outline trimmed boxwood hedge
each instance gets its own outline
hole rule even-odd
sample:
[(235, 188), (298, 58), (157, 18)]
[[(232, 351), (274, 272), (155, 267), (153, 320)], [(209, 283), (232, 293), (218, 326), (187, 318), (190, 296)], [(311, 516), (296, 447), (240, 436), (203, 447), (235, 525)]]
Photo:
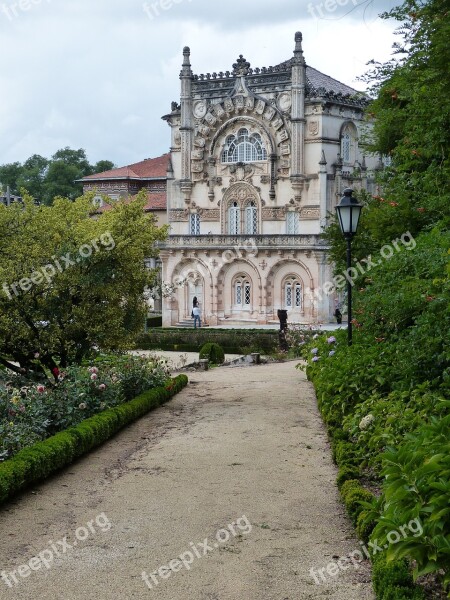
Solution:
[[(367, 512), (362, 503), (370, 503), (376, 497), (361, 485), (360, 479), (362, 476), (360, 468), (360, 464), (352, 444), (343, 430), (340, 422), (332, 411), (325, 412), (320, 396), (318, 396), (322, 417), (326, 425), (331, 443), (333, 459), (338, 467), (337, 483), (343, 503), (359, 537), (367, 544), (376, 522), (366, 520)], [(377, 600), (404, 600), (408, 599), (419, 600), (424, 600), (424, 593), (421, 588), (414, 584), (410, 568), (406, 560), (387, 561), (385, 554), (378, 554), (372, 557), (373, 570), (372, 577), (373, 585)], [(311, 375), (311, 369), (306, 368), (307, 376), (315, 386), (316, 383)]]
[(136, 341), (136, 350), (153, 350), (157, 349), (173, 351), (194, 352), (199, 352), (205, 343), (216, 343), (223, 347), (225, 353), (233, 353), (240, 354), (246, 351), (266, 353), (270, 353), (278, 349), (279, 345), (278, 333), (277, 329), (270, 330), (266, 329), (227, 329), (199, 328), (195, 329), (191, 328), (175, 328), (149, 329), (147, 333), (140, 335)]
[(104, 411), (87, 419), (75, 427), (70, 428), (20, 451), (13, 457), (0, 464), (0, 504), (4, 502), (29, 486), (44, 479), (61, 468), (70, 464), (76, 459), (103, 443), (126, 425), (136, 420), (166, 402), (187, 385), (189, 379), (184, 375), (179, 375), (164, 386), (146, 391), (134, 399), (124, 404)]

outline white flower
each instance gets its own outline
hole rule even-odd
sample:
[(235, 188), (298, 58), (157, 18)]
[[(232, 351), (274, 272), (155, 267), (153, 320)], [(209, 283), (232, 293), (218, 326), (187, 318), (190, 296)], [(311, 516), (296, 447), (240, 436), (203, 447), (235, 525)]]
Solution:
[(360, 430), (364, 430), (368, 428), (371, 423), (375, 420), (375, 418), (372, 414), (368, 414), (363, 418), (359, 424), (359, 428)]

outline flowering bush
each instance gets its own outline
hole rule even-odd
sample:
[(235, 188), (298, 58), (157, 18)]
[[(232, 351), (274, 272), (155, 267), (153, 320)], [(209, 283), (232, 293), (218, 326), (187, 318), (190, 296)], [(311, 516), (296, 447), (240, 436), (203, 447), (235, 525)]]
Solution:
[(95, 365), (77, 366), (67, 368), (64, 372), (58, 372), (58, 382), (53, 385), (31, 385), (17, 376), (10, 376), (7, 381), (5, 371), (0, 372), (0, 460), (5, 460), (23, 448), (79, 423), (89, 417), (130, 400), (144, 391), (164, 385), (170, 376), (165, 361), (155, 356), (149, 357), (124, 355), (101, 357), (95, 361)]

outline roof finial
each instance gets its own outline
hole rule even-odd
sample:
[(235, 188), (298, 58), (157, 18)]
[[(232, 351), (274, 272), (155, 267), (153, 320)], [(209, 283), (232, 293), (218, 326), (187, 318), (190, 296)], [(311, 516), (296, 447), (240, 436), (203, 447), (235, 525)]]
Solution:
[(242, 54), (241, 54), (237, 60), (235, 64), (233, 64), (233, 75), (238, 76), (244, 76), (248, 75), (250, 68), (250, 62), (249, 62), (244, 58)]
[(295, 37), (295, 44), (294, 57), (296, 60), (297, 64), (302, 63), (304, 63), (302, 44), (303, 37), (301, 32), (296, 32)]

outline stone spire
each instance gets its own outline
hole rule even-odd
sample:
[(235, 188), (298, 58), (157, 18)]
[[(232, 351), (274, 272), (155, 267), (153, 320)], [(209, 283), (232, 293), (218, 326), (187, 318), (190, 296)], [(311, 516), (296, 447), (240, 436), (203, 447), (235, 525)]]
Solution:
[(295, 37), (295, 43), (294, 58), (296, 63), (299, 64), (305, 64), (305, 62), (303, 54), (302, 43), (303, 38), (301, 32), (296, 32)]

